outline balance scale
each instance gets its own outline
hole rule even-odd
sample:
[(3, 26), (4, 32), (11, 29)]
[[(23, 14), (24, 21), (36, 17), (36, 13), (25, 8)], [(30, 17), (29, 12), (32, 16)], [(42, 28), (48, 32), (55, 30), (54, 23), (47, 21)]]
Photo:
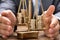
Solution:
[[(17, 20), (17, 30), (16, 31), (18, 39), (19, 38), (23, 39), (27, 38), (25, 39), (34, 38), (38, 38), (39, 31), (42, 31), (46, 28), (43, 28), (42, 21), (42, 16), (39, 16), (38, 14), (38, 10), (37, 12), (38, 8), (38, 4), (37, 6), (38, 2), (38, 0), (34, 0), (37, 1), (34, 3), (36, 3), (35, 7), (36, 5), (35, 10), (33, 17), (32, 19), (32, 0), (28, 0), (28, 8), (27, 5), (26, 0), (20, 0), (20, 4), (18, 9), (17, 18), (18, 22)], [(21, 10), (21, 5), (23, 8)], [(26, 6), (26, 10), (25, 7), (24, 6)], [(42, 7), (42, 2), (41, 5)], [(43, 7), (42, 10), (43, 12)], [(35, 18), (36, 16), (36, 20)]]

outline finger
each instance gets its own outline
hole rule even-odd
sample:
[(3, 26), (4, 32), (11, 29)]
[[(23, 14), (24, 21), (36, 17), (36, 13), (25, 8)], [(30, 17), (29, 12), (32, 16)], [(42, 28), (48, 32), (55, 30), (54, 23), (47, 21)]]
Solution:
[(9, 31), (0, 29), (0, 34), (5, 35), (9, 35)]
[(60, 32), (57, 32), (53, 34), (48, 34), (47, 36), (51, 38), (55, 38), (59, 33)]
[(0, 14), (3, 16), (5, 16), (11, 20), (14, 25), (16, 21), (16, 18), (12, 11), (8, 10), (6, 11), (4, 11)]
[(13, 29), (9, 31), (9, 35), (12, 35), (14, 30)]
[(54, 28), (50, 28), (49, 31), (50, 34), (53, 34), (59, 31), (59, 24), (57, 24)]
[(59, 31), (59, 26), (60, 28), (59, 23), (55, 26), (54, 31), (57, 32)]
[(5, 33), (1, 33), (1, 36), (4, 38), (6, 38), (12, 34), (13, 33), (8, 32), (8, 34), (6, 30)]
[(56, 6), (52, 5), (47, 9), (45, 16), (46, 14), (46, 17), (48, 17), (52, 15), (54, 13), (55, 7)]
[(54, 34), (48, 34), (47, 36), (51, 38), (53, 38)]
[(2, 34), (3, 39), (4, 38), (6, 38), (10, 35), (13, 34), (13, 29), (9, 31), (8, 30), (9, 34), (5, 35), (7, 34)]
[(6, 17), (2, 16), (0, 18), (0, 22), (8, 25), (11, 25), (11, 21)]
[(55, 32), (54, 29), (50, 28), (49, 31), (50, 34), (53, 34)]
[(0, 29), (7, 30), (9, 31), (13, 29), (12, 28), (10, 25), (0, 24)]
[(53, 28), (59, 23), (57, 19), (55, 19), (57, 18), (53, 16), (52, 20), (51, 21), (50, 28)]

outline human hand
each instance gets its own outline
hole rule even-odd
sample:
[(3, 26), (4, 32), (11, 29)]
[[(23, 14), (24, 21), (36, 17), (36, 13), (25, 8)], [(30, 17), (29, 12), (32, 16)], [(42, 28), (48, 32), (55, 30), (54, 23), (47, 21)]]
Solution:
[(8, 10), (3, 11), (1, 12), (0, 21), (1, 22), (0, 25), (0, 35), (1, 33), (3, 38), (7, 38), (7, 36), (11, 35), (13, 32), (14, 25), (16, 24), (16, 18), (12, 11)]
[(46, 36), (51, 37), (49, 38), (53, 38), (57, 36), (59, 32), (59, 23), (57, 19), (53, 14), (55, 9), (55, 6), (51, 5), (48, 9), (48, 10), (44, 12), (42, 16), (43, 22), (44, 25), (46, 29), (44, 31)]

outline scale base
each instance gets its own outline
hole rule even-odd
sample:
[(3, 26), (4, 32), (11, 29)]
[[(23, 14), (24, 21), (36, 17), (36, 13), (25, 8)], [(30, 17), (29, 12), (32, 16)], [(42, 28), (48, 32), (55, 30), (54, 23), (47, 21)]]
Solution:
[(36, 31), (27, 31), (25, 32), (17, 32), (17, 37), (20, 39), (37, 39), (38, 37), (38, 33), (40, 32)]

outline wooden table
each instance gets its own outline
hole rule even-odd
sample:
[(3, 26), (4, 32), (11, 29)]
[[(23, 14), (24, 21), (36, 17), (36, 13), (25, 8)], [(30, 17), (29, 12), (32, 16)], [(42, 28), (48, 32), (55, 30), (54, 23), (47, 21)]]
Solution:
[[(48, 37), (44, 36), (44, 32), (43, 31), (39, 32), (39, 34), (38, 39), (18, 39), (16, 35), (13, 35), (6, 39), (4, 39), (0, 37), (0, 40), (50, 40)], [(60, 34), (59, 34), (56, 40), (60, 40), (60, 37), (59, 39), (60, 35)]]

